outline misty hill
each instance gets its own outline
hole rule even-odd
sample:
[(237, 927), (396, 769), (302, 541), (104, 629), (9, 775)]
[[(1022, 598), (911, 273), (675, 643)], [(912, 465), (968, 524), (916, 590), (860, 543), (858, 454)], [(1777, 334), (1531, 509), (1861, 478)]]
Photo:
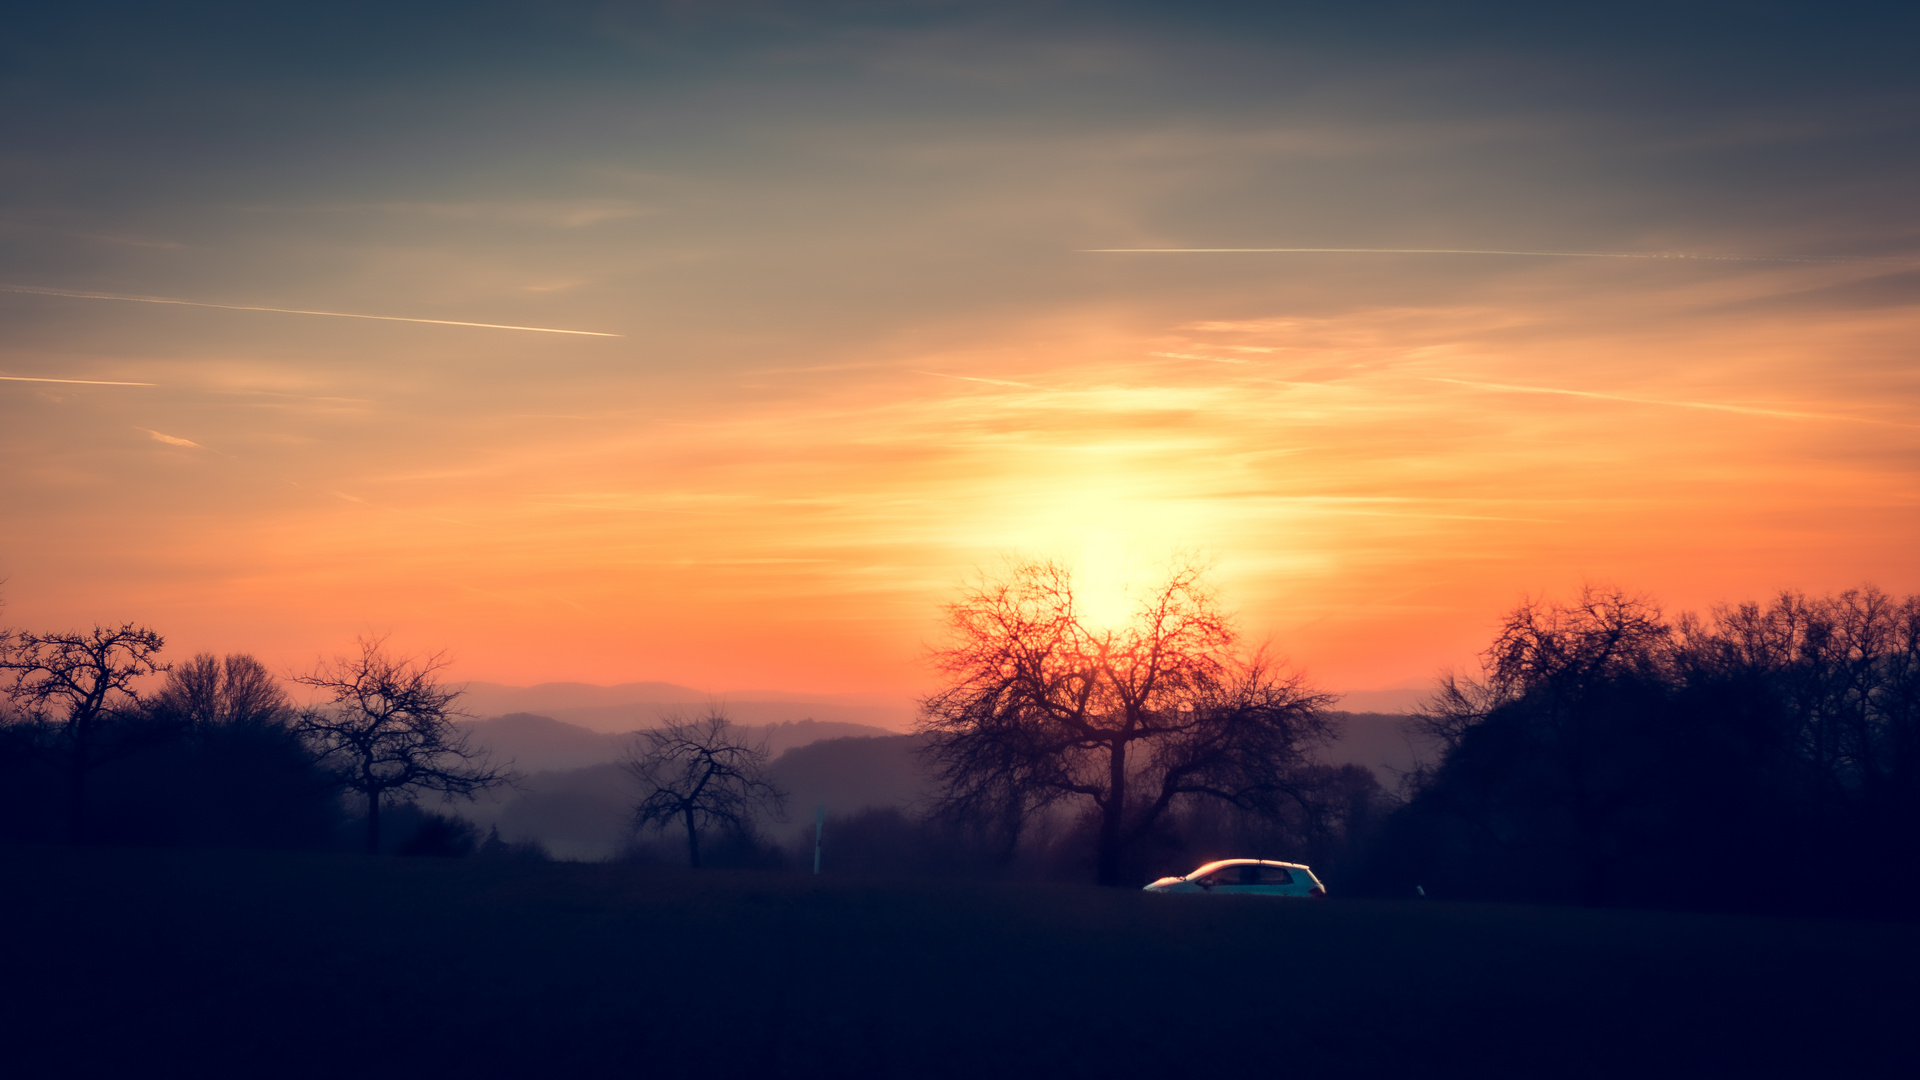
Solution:
[(1402, 775), (1413, 769), (1419, 759), (1432, 763), (1439, 758), (1439, 751), (1407, 726), (1411, 718), (1403, 713), (1335, 713), (1339, 736), (1336, 741), (1315, 751), (1314, 758), (1329, 765), (1360, 764), (1372, 769), (1383, 787), (1393, 791)]
[(582, 683), (554, 682), (524, 688), (475, 681), (467, 685), (461, 705), (471, 713), (484, 717), (521, 713), (539, 714), (602, 733), (620, 733), (658, 725), (663, 717), (677, 714), (697, 717), (717, 706), (738, 724), (763, 726), (802, 721), (863, 725), (893, 734), (910, 728), (915, 710), (909, 701), (858, 695), (809, 695), (772, 691), (751, 691), (732, 696), (713, 695), (694, 688), (661, 682), (638, 682), (606, 687)]
[(618, 764), (599, 764), (582, 768), (537, 773), (524, 777), (517, 789), (495, 797), (484, 796), (474, 803), (452, 803), (446, 809), (476, 822), (483, 831), (494, 826), (508, 842), (537, 841), (559, 859), (598, 860), (614, 856), (626, 838), (631, 812), (637, 797), (632, 779)]
[[(473, 742), (514, 765), (523, 777), (518, 787), (468, 803), (452, 803), (446, 808), (477, 823), (484, 830), (495, 826), (509, 842), (537, 841), (558, 857), (576, 859), (604, 859), (616, 853), (627, 838), (629, 816), (636, 797), (632, 780), (619, 765), (632, 736), (597, 733), (548, 717), (522, 713), (459, 725), (472, 733)], [(774, 780), (788, 793), (792, 819), (811, 818), (814, 806), (825, 805), (835, 814), (876, 806), (907, 806), (921, 797), (924, 789), (913, 754), (917, 739), (861, 725), (806, 720), (745, 728), (748, 738), (766, 738), (775, 757)]]
[(1424, 681), (1417, 684), (1380, 689), (1348, 691), (1340, 693), (1337, 705), (1343, 709), (1357, 713), (1402, 714), (1411, 713), (1433, 693), (1431, 682)]
[(773, 766), (775, 783), (789, 794), (789, 807), (793, 818), (810, 820), (814, 806), (825, 806), (829, 814), (841, 815), (872, 807), (908, 807), (925, 800), (933, 791), (921, 769), (916, 752), (923, 740), (917, 736), (897, 736), (829, 739), (788, 751)]
[[(497, 826), (509, 842), (536, 840), (562, 858), (597, 859), (612, 856), (626, 840), (629, 815), (636, 796), (631, 779), (617, 766), (629, 737), (597, 733), (543, 716), (518, 714), (467, 724), (477, 742), (514, 761), (525, 777), (519, 789), (452, 809), (486, 827)], [(920, 738), (849, 725), (802, 721), (756, 729), (769, 737), (776, 759), (772, 767), (775, 783), (788, 793), (789, 823), (765, 822), (769, 834), (781, 839), (809, 828), (815, 806), (824, 806), (833, 817), (869, 808), (911, 808), (932, 794), (915, 754)], [(1324, 764), (1361, 764), (1373, 769), (1383, 786), (1392, 789), (1415, 762), (1417, 741), (1405, 730), (1405, 715), (1340, 714), (1341, 738), (1315, 754)]]
[[(538, 841), (559, 858), (600, 859), (613, 855), (627, 839), (629, 817), (637, 795), (633, 781), (618, 764), (605, 761), (574, 767), (528, 772), (517, 789), (471, 803), (454, 803), (447, 808), (485, 828), (497, 827), (508, 842)], [(835, 816), (870, 807), (907, 807), (923, 798), (927, 790), (915, 756), (917, 737), (886, 734), (827, 738), (804, 738), (835, 726), (792, 724), (773, 732), (801, 742), (789, 744), (772, 765), (774, 782), (787, 792), (790, 823), (764, 822), (770, 833), (780, 835), (811, 820), (815, 806), (825, 806)], [(548, 732), (572, 727), (540, 716), (501, 717), (514, 722), (506, 728)], [(554, 760), (562, 760), (576, 736), (561, 731), (554, 743)], [(571, 728), (573, 732), (616, 744), (615, 758), (626, 740)]]
[[(610, 734), (544, 715), (514, 713), (485, 720), (460, 722), (458, 726), (470, 733), (473, 743), (491, 752), (499, 761), (511, 760), (516, 770), (523, 775), (619, 762), (632, 740), (631, 730)], [(805, 719), (763, 725), (741, 724), (742, 731), (748, 740), (768, 739), (770, 752), (777, 757), (789, 750), (822, 740), (864, 736), (891, 736), (891, 730), (854, 723)]]
[(611, 706), (639, 703), (661, 703), (703, 700), (709, 695), (694, 688), (663, 682), (639, 682), (605, 686), (573, 682), (548, 682), (529, 687), (520, 687), (477, 681), (466, 684), (462, 705), (478, 715), (496, 715), (517, 712), (546, 712), (551, 709)]

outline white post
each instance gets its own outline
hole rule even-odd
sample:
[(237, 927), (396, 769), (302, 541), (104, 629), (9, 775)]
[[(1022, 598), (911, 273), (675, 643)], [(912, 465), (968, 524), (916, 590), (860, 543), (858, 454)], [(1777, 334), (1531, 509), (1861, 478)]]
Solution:
[(826, 807), (819, 804), (816, 808), (816, 839), (813, 864), (813, 872), (816, 876), (821, 873), (822, 857), (822, 840)]

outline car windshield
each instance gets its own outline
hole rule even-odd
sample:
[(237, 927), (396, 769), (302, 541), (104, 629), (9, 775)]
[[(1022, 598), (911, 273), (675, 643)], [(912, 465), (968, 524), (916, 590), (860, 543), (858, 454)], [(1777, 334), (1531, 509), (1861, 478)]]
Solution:
[(1241, 864), (1247, 862), (1246, 860), (1222, 860), (1206, 864), (1186, 876), (1187, 881), (1197, 881), (1224, 867)]
[[(1262, 884), (1289, 884), (1294, 880), (1288, 868), (1298, 869), (1311, 874), (1302, 867), (1295, 867), (1291, 864), (1275, 864), (1260, 860), (1239, 859), (1235, 860), (1218, 860), (1204, 865), (1187, 875), (1184, 879), (1190, 882), (1197, 882), (1225, 868), (1242, 866), (1263, 868), (1259, 880)], [(1226, 875), (1214, 878), (1216, 883), (1242, 884), (1252, 882), (1242, 882), (1237, 874), (1230, 872)]]

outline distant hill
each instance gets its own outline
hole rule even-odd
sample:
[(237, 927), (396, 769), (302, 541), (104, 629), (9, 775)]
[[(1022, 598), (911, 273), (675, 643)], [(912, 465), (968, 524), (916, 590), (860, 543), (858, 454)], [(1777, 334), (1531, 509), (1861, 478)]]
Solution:
[(508, 842), (537, 841), (559, 859), (596, 860), (613, 857), (628, 834), (628, 824), (636, 797), (632, 779), (617, 764), (599, 764), (582, 768), (536, 773), (525, 777), (516, 790), (483, 796), (473, 803), (455, 802), (444, 808), (476, 822), (483, 831), (494, 826)]
[(548, 682), (529, 687), (520, 687), (477, 681), (466, 684), (461, 704), (474, 714), (486, 716), (520, 712), (547, 713), (551, 709), (610, 706), (638, 703), (659, 703), (704, 700), (708, 695), (694, 688), (663, 682), (640, 682), (606, 686), (572, 682)]
[(789, 750), (773, 766), (775, 782), (789, 794), (790, 809), (795, 819), (811, 819), (814, 808), (823, 805), (831, 815), (842, 815), (870, 807), (906, 807), (922, 802), (933, 792), (915, 754), (922, 741), (918, 736), (896, 735), (883, 737), (829, 739)]
[[(910, 727), (913, 712), (908, 707), (852, 706), (782, 701), (727, 701), (719, 704), (725, 714), (739, 724), (763, 726), (809, 721), (863, 726), (892, 735)], [(545, 715), (600, 732), (617, 733), (657, 726), (664, 717), (675, 715), (694, 717), (704, 715), (710, 706), (706, 700), (545, 709), (538, 710)]]
[[(529, 774), (619, 762), (632, 741), (631, 731), (612, 733), (596, 731), (549, 716), (521, 712), (483, 720), (459, 722), (458, 726), (469, 733), (472, 741), (502, 761), (511, 760), (518, 773)], [(773, 756), (822, 740), (864, 736), (890, 736), (894, 733), (881, 727), (851, 723), (807, 719), (769, 724), (741, 724), (747, 739), (767, 738)]]
[(1379, 689), (1346, 691), (1339, 695), (1338, 707), (1357, 713), (1400, 714), (1410, 713), (1432, 694), (1433, 688), (1430, 681), (1411, 685)]
[[(627, 836), (629, 819), (636, 794), (633, 781), (615, 762), (628, 740), (622, 737), (596, 734), (542, 717), (521, 714), (484, 722), (497, 734), (532, 735), (527, 744), (546, 748), (547, 760), (566, 761), (566, 755), (594, 753), (610, 745), (613, 759), (530, 771), (524, 758), (515, 765), (525, 774), (519, 787), (468, 803), (452, 803), (449, 809), (478, 823), (483, 830), (495, 826), (509, 842), (537, 840), (559, 857), (597, 860), (615, 854)], [(810, 822), (815, 807), (823, 805), (835, 816), (871, 806), (907, 806), (919, 800), (927, 791), (914, 754), (917, 738), (886, 733), (823, 738), (821, 733), (843, 725), (800, 723), (776, 726), (770, 733), (777, 758), (772, 768), (776, 784), (788, 792), (789, 824), (766, 823), (770, 833), (781, 836)], [(585, 744), (577, 735), (605, 741), (601, 744)]]
[[(486, 827), (497, 826), (508, 841), (538, 840), (560, 858), (597, 859), (612, 856), (624, 842), (635, 793), (632, 780), (617, 766), (632, 736), (596, 732), (546, 716), (522, 713), (463, 723), (476, 742), (503, 759), (512, 758), (524, 778), (520, 787), (470, 804), (454, 803), (452, 809)], [(818, 805), (837, 818), (870, 807), (916, 807), (933, 793), (915, 754), (921, 738), (860, 725), (804, 720), (748, 729), (754, 737), (767, 736), (776, 759), (772, 767), (775, 783), (788, 793), (789, 823), (767, 823), (769, 835), (784, 839), (806, 830)], [(1367, 765), (1388, 790), (1414, 765), (1421, 741), (1406, 729), (1407, 716), (1397, 714), (1337, 713), (1340, 738), (1314, 754), (1322, 763)]]
[(1430, 763), (1438, 759), (1438, 750), (1408, 727), (1410, 716), (1395, 713), (1335, 712), (1339, 736), (1336, 741), (1315, 751), (1314, 757), (1327, 765), (1360, 764), (1372, 769), (1381, 785), (1391, 791), (1397, 786), (1400, 777), (1413, 769), (1420, 759)]
[(661, 682), (644, 682), (605, 686), (565, 682), (545, 683), (530, 687), (516, 687), (484, 682), (468, 683), (459, 705), (478, 718), (523, 713), (545, 716), (602, 733), (620, 733), (658, 725), (664, 715), (703, 715), (709, 708), (718, 707), (737, 723), (764, 726), (805, 720), (866, 726), (894, 734), (910, 729), (915, 711), (910, 701), (863, 695), (809, 695), (772, 691), (751, 691), (733, 695), (713, 695), (691, 687)]

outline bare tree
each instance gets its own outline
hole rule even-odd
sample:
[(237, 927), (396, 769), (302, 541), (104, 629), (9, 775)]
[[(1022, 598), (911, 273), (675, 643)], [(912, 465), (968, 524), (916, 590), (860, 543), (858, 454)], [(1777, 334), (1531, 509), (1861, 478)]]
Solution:
[(68, 778), (68, 842), (77, 844), (85, 838), (85, 790), (87, 773), (107, 757), (104, 728), (117, 718), (135, 714), (141, 704), (138, 680), (168, 670), (155, 659), (165, 640), (152, 629), (128, 623), (118, 627), (95, 627), (90, 631), (46, 634), (10, 633), (0, 637), (0, 670), (7, 676), (3, 690), (17, 722), (48, 728), (54, 748), (64, 759)]
[(923, 701), (921, 726), (930, 767), (944, 787), (942, 809), (957, 815), (999, 819), (1012, 829), (1044, 807), (1069, 799), (1089, 804), (1097, 814), (1096, 859), (1099, 883), (1121, 884), (1124, 852), (1153, 829), (1177, 799), (1216, 799), (1254, 811), (1270, 811), (1285, 803), (1311, 809), (1307, 788), (1298, 782), (1307, 746), (1331, 734), (1324, 709), (1334, 698), (1311, 691), (1299, 676), (1280, 673), (1260, 654), (1241, 654), (1236, 630), (1204, 586), (1200, 567), (1183, 563), (1118, 626), (1102, 626), (1082, 615), (1068, 570), (1050, 562), (1024, 562), (997, 578), (984, 578), (947, 609), (951, 643), (932, 654), (948, 685)]
[(246, 654), (228, 654), (223, 661), (208, 653), (199, 653), (187, 661), (174, 665), (160, 691), (153, 696), (153, 707), (194, 728), (221, 726), (247, 727), (289, 720), (292, 710), (286, 695), (271, 672), (255, 658)]
[(438, 791), (446, 798), (473, 798), (479, 791), (514, 782), (510, 771), (489, 761), (451, 721), (462, 714), (454, 705), (462, 692), (442, 684), (437, 677), (449, 664), (442, 652), (418, 658), (390, 656), (383, 638), (358, 639), (358, 656), (337, 657), (292, 681), (320, 692), (323, 700), (301, 712), (296, 727), (319, 760), (342, 787), (366, 798), (366, 849), (377, 854), (382, 798), (412, 800), (421, 791)]
[(664, 829), (677, 822), (685, 827), (690, 867), (700, 867), (700, 832), (715, 826), (738, 831), (749, 830), (755, 812), (764, 810), (784, 821), (785, 795), (769, 779), (770, 754), (767, 737), (751, 744), (721, 711), (713, 710), (700, 719), (668, 718), (661, 727), (640, 733), (623, 766), (640, 784), (645, 794), (634, 809), (634, 826)]

